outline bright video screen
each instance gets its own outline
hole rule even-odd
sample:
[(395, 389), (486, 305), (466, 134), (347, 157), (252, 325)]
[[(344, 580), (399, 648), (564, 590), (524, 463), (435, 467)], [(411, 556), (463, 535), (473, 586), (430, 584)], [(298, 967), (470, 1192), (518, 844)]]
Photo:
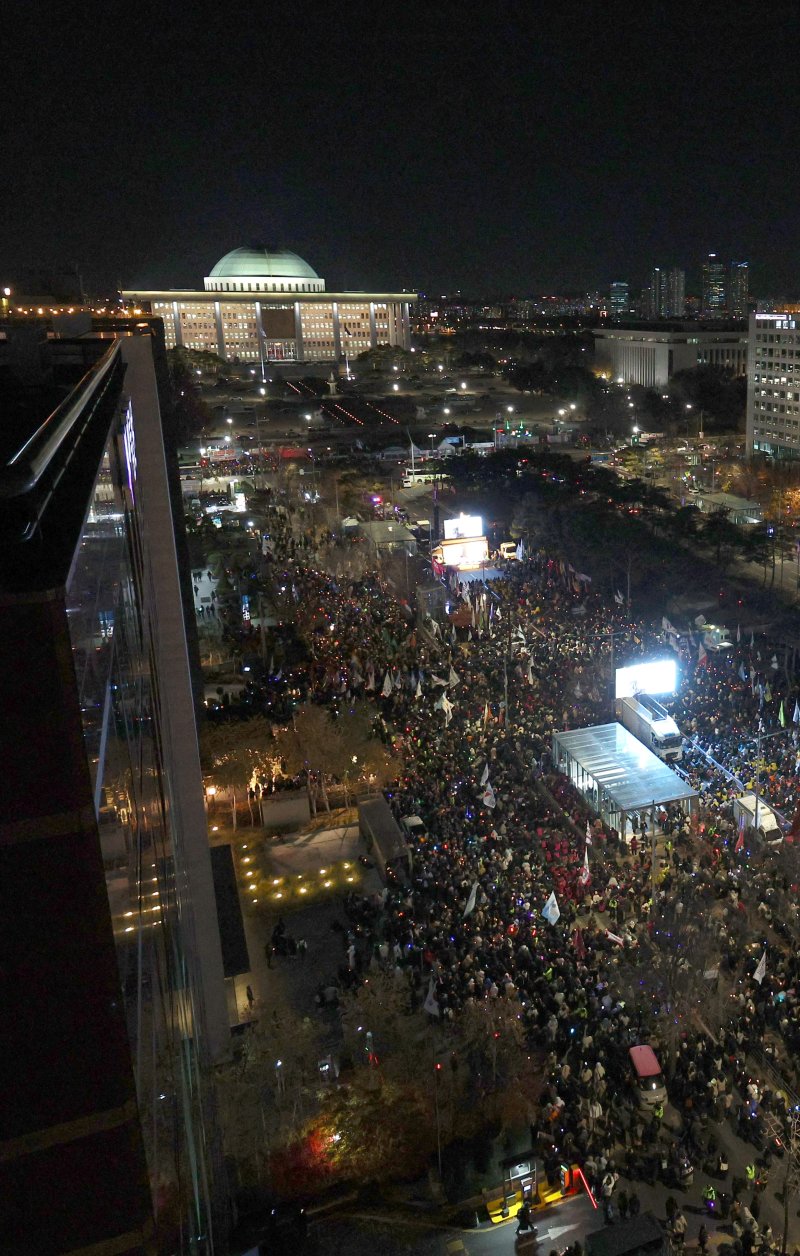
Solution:
[(444, 520), (444, 536), (446, 540), (480, 537), (483, 535), (483, 517), (460, 514), (458, 517)]
[(615, 679), (615, 697), (619, 699), (641, 693), (657, 696), (675, 693), (677, 676), (675, 659), (666, 658), (637, 664), (616, 670)]

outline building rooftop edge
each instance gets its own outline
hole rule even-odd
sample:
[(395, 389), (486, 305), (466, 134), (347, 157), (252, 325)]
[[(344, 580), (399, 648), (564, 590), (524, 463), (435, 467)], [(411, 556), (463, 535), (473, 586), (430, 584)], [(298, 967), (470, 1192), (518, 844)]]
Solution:
[(222, 299), (226, 302), (252, 302), (256, 300), (263, 302), (285, 301), (288, 297), (296, 302), (357, 299), (386, 299), (398, 301), (418, 300), (418, 292), (381, 292), (369, 290), (364, 291), (354, 290), (345, 292), (325, 291), (297, 292), (288, 290), (271, 292), (229, 292), (222, 289), (172, 290), (122, 289), (121, 296), (125, 298), (177, 300), (195, 300), (207, 302), (216, 299)]

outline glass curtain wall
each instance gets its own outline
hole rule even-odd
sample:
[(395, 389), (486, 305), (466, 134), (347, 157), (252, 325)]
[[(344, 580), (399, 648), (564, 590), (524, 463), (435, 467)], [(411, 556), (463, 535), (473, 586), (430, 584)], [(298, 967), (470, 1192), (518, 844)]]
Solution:
[(195, 1048), (191, 955), (184, 950), (178, 884), (175, 874), (168, 799), (160, 747), (157, 680), (147, 626), (142, 536), (134, 504), (135, 457), (130, 411), (121, 413), (106, 449), (68, 583), (67, 607), (80, 699), (86, 750), (90, 767), (140, 1111), (158, 1231), (159, 1250), (203, 1251), (208, 1230), (208, 1202), (199, 1065)]

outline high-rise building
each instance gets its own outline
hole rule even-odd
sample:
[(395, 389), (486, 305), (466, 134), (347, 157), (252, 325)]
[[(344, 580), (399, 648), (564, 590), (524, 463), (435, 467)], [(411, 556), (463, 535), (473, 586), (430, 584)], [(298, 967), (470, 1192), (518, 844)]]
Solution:
[(680, 319), (684, 317), (686, 304), (685, 295), (685, 272), (682, 268), (672, 267), (665, 272), (661, 316), (668, 319)]
[(746, 421), (746, 436), (748, 453), (761, 452), (783, 459), (800, 459), (800, 334), (800, 319), (788, 312), (771, 314), (761, 313), (751, 315), (749, 321), (748, 379)]
[(628, 326), (608, 326), (594, 330), (596, 363), (613, 379), (646, 387), (661, 387), (669, 382), (675, 372), (694, 369), (699, 366), (716, 366), (737, 375), (744, 375), (747, 365), (748, 337), (744, 330), (734, 327), (715, 329), (698, 328), (697, 323), (688, 322), (646, 326), (634, 323)]
[(748, 314), (749, 284), (749, 262), (731, 262), (729, 269), (727, 303), (728, 313), (731, 317), (740, 318), (746, 318)]
[(305, 261), (290, 251), (270, 250), (260, 245), (234, 249), (219, 261), (204, 280), (203, 291), (126, 291), (121, 295), (132, 304), (145, 308), (164, 320), (167, 349), (180, 345), (190, 349), (211, 351), (226, 359), (256, 362), (307, 361), (335, 361), (384, 344), (410, 348), (410, 303), (416, 299), (416, 293), (326, 292), (325, 283)]
[[(165, 444), (157, 380), (167, 364), (153, 330), (140, 322), (96, 336), (50, 339), (42, 326), (10, 326), (0, 345), (0, 389), (10, 388), (15, 422), (0, 433), (0, 628), (5, 664), (1, 672), (3, 790), (0, 799), (0, 916), (3, 932), (0, 996), (3, 1013), (3, 1102), (0, 1108), (0, 1246), (4, 1254), (210, 1252), (215, 1154), (208, 1068), (230, 1048), (228, 1007), (197, 741), (170, 482), (171, 450)], [(80, 381), (48, 416), (53, 394), (66, 377)]]
[(609, 311), (612, 318), (622, 318), (627, 317), (630, 311), (630, 305), (629, 284), (624, 281), (615, 281), (610, 284), (609, 295)]
[(726, 310), (726, 295), (727, 282), (726, 269), (715, 253), (710, 253), (702, 265), (702, 300), (701, 313), (704, 318), (721, 318), (725, 316)]

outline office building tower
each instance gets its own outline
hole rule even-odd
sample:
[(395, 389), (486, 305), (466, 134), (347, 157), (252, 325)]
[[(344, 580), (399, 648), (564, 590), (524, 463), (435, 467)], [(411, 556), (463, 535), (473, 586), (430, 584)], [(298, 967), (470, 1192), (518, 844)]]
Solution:
[(725, 316), (726, 310), (727, 282), (726, 269), (715, 253), (710, 253), (704, 262), (702, 268), (702, 300), (701, 313), (703, 318), (721, 318)]
[(267, 362), (298, 361), (336, 361), (384, 344), (410, 348), (410, 303), (416, 299), (416, 293), (327, 293), (324, 280), (302, 259), (292, 252), (256, 246), (236, 248), (215, 264), (200, 291), (142, 290), (122, 292), (124, 300), (163, 319), (167, 349), (179, 345), (190, 349), (210, 351), (229, 360), (260, 363), (263, 371)]
[(616, 281), (611, 283), (609, 291), (609, 311), (612, 319), (627, 317), (630, 311), (629, 283), (622, 281)]
[(664, 274), (663, 295), (661, 311), (661, 317), (668, 319), (682, 319), (685, 314), (685, 272), (682, 268), (671, 267)]
[[(60, 340), (38, 325), (8, 326), (0, 343), (0, 387), (13, 401), (14, 426), (0, 431), (0, 625), (5, 661), (0, 680), (4, 718), (0, 731), (4, 784), (0, 806), (0, 916), (2, 920), (3, 1102), (0, 1108), (0, 1248), (5, 1256), (20, 1253), (211, 1253), (215, 1147), (209, 1067), (228, 1053), (230, 1038), (222, 953), (202, 787), (168, 470), (157, 380), (167, 365), (153, 328), (140, 323)], [(47, 417), (54, 388), (60, 388), (63, 402)], [(70, 391), (62, 386), (65, 374), (81, 381)]]
[(651, 278), (651, 318), (656, 319), (663, 318), (666, 292), (666, 273), (664, 269), (660, 267), (654, 267)]
[(746, 422), (746, 441), (749, 454), (760, 452), (782, 459), (796, 459), (800, 457), (800, 318), (789, 312), (771, 314), (759, 313), (750, 316)]
[(745, 262), (731, 262), (729, 270), (727, 303), (728, 313), (731, 317), (744, 318), (748, 317), (749, 285), (749, 264)]

